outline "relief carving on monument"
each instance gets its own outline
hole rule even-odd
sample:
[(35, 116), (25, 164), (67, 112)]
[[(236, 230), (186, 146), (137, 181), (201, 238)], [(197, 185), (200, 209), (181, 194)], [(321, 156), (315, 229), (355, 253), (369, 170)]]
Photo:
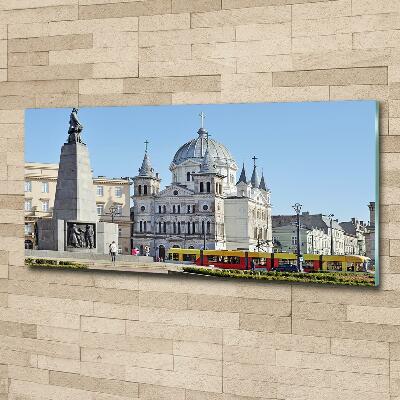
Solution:
[(92, 249), (96, 247), (95, 232), (95, 224), (68, 222), (67, 225), (67, 247), (82, 248)]

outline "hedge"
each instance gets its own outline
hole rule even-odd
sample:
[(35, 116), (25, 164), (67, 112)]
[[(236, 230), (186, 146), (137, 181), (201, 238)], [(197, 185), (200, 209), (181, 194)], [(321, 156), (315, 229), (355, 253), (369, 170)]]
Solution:
[(87, 269), (88, 265), (75, 262), (71, 261), (64, 261), (52, 259), (34, 258), (25, 258), (25, 265), (34, 268), (58, 268), (67, 269), (65, 268), (74, 269)]
[(213, 269), (193, 267), (183, 267), (183, 272), (210, 276), (236, 278), (247, 279), (273, 281), (304, 282), (309, 283), (338, 284), (343, 285), (366, 286), (374, 286), (374, 275), (365, 273), (311, 273), (272, 272), (259, 271), (255, 272), (243, 270), (231, 270)]

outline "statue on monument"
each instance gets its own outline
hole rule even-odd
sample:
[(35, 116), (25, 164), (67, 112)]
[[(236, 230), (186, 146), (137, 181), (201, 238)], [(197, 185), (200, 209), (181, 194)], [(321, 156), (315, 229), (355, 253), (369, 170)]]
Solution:
[(74, 108), (73, 108), (71, 113), (70, 116), (69, 124), (68, 137), (68, 143), (82, 143), (82, 141), (80, 135), (83, 129), (83, 125), (80, 122), (77, 115), (79, 110), (80, 109)]
[(68, 246), (77, 247), (81, 247), (81, 242), (79, 229), (78, 229), (76, 224), (73, 224), (69, 227), (67, 244)]
[(94, 231), (92, 226), (90, 225), (86, 225), (85, 236), (86, 247), (91, 249), (94, 248)]

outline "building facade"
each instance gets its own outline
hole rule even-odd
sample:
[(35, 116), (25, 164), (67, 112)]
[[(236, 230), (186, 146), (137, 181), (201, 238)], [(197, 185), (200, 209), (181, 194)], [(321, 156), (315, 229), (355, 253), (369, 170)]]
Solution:
[(266, 187), (264, 177), (259, 181), (255, 159), (251, 181), (247, 181), (244, 165), (239, 181), (236, 177), (238, 169), (236, 162), (227, 148), (210, 137), (202, 125), (195, 138), (182, 145), (176, 152), (170, 165), (171, 184), (160, 190), (161, 178), (152, 168), (147, 148), (138, 175), (133, 178), (134, 186), (133, 202), (134, 226), (131, 243), (143, 253), (145, 248), (150, 248), (150, 254), (162, 258), (170, 247), (219, 249), (233, 249), (240, 248), (254, 250), (257, 245), (272, 245), (270, 192)]
[[(27, 248), (31, 248), (35, 247), (36, 240), (35, 223), (40, 218), (51, 218), (53, 209), (56, 189), (58, 172), (58, 164), (38, 163), (25, 163), (25, 244)], [(93, 189), (96, 193), (96, 198), (97, 212), (99, 216), (100, 222), (114, 222), (118, 224), (119, 232), (119, 251), (123, 254), (130, 254), (131, 250), (131, 231), (130, 208), (130, 183), (129, 179), (108, 178), (101, 176), (93, 179)]]
[(368, 205), (369, 210), (370, 214), (370, 220), (368, 226), (367, 226), (365, 235), (366, 239), (366, 254), (371, 260), (371, 264), (375, 266), (375, 240), (376, 236), (375, 229), (375, 202), (370, 202)]

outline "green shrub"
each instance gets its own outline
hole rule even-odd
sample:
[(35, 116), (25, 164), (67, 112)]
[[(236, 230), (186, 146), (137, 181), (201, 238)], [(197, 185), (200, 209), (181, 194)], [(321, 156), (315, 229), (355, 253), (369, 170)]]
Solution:
[(25, 265), (26, 265), (33, 268), (57, 268), (64, 269), (68, 268), (73, 269), (86, 269), (89, 267), (85, 264), (83, 264), (71, 261), (61, 261), (61, 260), (36, 258), (35, 259), (31, 258), (26, 258), (25, 261)]
[(198, 267), (183, 267), (184, 272), (211, 276), (237, 278), (258, 280), (277, 281), (300, 282), (315, 283), (348, 285), (361, 286), (374, 286), (374, 275), (363, 273), (317, 273), (302, 273), (280, 272), (276, 272), (258, 271), (254, 272), (246, 270), (232, 270), (210, 269)]

